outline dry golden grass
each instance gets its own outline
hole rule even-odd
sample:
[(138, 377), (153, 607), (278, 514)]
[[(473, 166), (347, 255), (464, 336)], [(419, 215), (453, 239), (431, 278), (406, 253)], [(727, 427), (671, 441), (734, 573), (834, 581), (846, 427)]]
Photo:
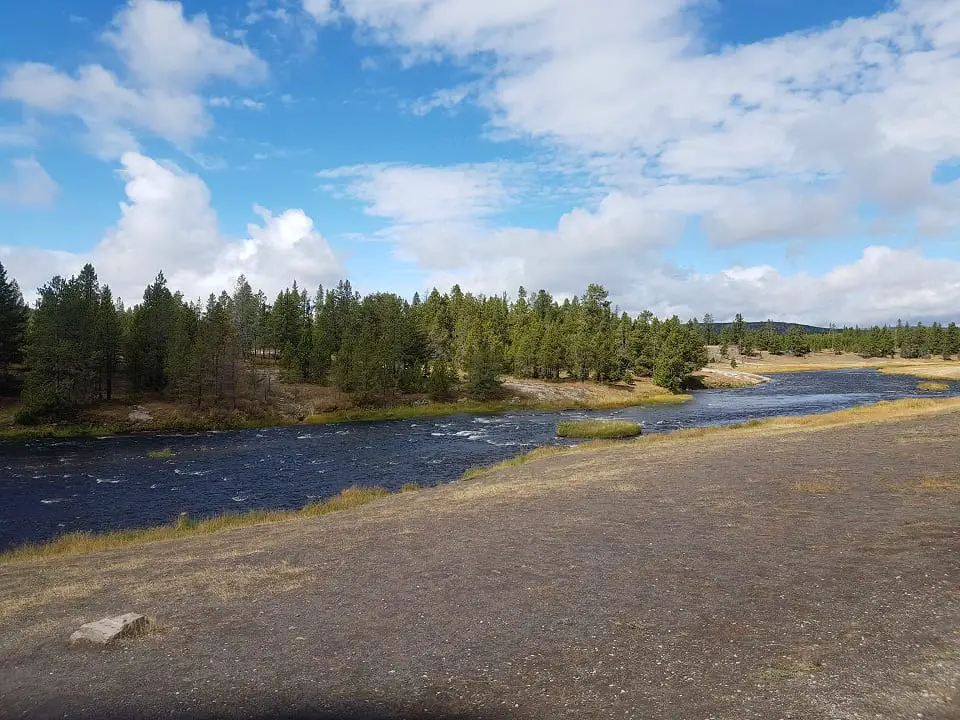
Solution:
[(26, 610), (36, 607), (44, 606), (52, 602), (80, 600), (91, 597), (103, 587), (103, 583), (83, 582), (49, 587), (35, 593), (15, 596), (11, 598), (0, 599), (0, 620), (16, 615)]
[[(788, 372), (816, 371), (842, 369), (876, 369), (889, 374), (903, 374), (932, 379), (960, 379), (960, 363), (952, 363), (939, 360), (927, 360), (892, 358), (865, 358), (853, 353), (842, 353), (838, 355), (832, 351), (815, 352), (800, 358), (787, 355), (778, 356), (763, 352), (759, 357), (737, 357), (737, 369), (754, 373), (764, 374)], [(708, 367), (719, 370), (730, 370), (729, 360), (711, 363)], [(719, 353), (716, 348), (711, 348), (711, 357), (717, 357)]]
[(499, 470), (522, 465), (551, 457), (589, 450), (604, 448), (612, 445), (611, 441), (594, 441), (571, 448), (549, 446), (541, 447), (527, 453), (487, 466), (469, 467), (461, 476), (460, 481), (467, 481), (488, 475)]
[(925, 381), (918, 384), (918, 390), (924, 392), (943, 392), (949, 390), (949, 385), (941, 382)]
[(641, 434), (641, 427), (639, 423), (628, 421), (604, 420), (581, 420), (562, 422), (557, 425), (556, 432), (558, 437), (584, 439), (618, 439), (635, 437)]
[(891, 486), (891, 490), (898, 492), (909, 492), (918, 493), (941, 492), (955, 490), (960, 490), (960, 477), (927, 477), (920, 480), (898, 485)]
[(960, 380), (960, 363), (956, 362), (929, 361), (924, 362), (910, 361), (910, 364), (883, 366), (880, 371), (885, 374), (910, 375), (918, 378), (932, 380)]
[[(736, 357), (738, 370), (762, 374), (772, 373), (864, 368), (878, 368), (893, 361), (881, 358), (867, 358), (851, 353), (836, 354), (832, 351), (810, 353), (803, 357), (795, 357), (788, 355), (773, 355), (764, 352), (758, 357)], [(729, 360), (709, 364), (712, 369), (730, 370)], [(715, 348), (711, 348), (711, 357), (718, 357), (719, 351)]]
[(198, 521), (194, 521), (182, 514), (174, 523), (152, 528), (127, 530), (99, 534), (78, 532), (68, 534), (47, 543), (29, 544), (0, 553), (0, 564), (41, 559), (58, 556), (84, 554), (128, 546), (210, 534), (226, 530), (302, 518), (316, 517), (360, 506), (389, 495), (389, 491), (382, 488), (355, 488), (350, 488), (327, 500), (292, 511), (266, 510), (240, 514), (226, 514)]

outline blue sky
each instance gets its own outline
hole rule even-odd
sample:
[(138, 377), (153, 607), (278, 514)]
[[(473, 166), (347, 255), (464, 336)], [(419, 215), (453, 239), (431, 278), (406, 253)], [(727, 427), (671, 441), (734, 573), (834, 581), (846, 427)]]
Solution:
[(271, 296), (295, 279), (310, 289), (347, 276), (361, 291), (390, 290), (404, 294), (457, 282), (473, 292), (514, 292), (519, 284), (568, 296), (600, 281), (627, 310), (670, 313), (846, 323), (955, 318), (960, 302), (960, 0), (709, 0), (486, 0), (314, 0), (63, 2), (37, 0), (0, 9), (0, 259), (29, 296), (55, 273), (72, 274), (87, 260), (129, 305), (159, 268), (191, 298), (230, 286), (242, 272)]

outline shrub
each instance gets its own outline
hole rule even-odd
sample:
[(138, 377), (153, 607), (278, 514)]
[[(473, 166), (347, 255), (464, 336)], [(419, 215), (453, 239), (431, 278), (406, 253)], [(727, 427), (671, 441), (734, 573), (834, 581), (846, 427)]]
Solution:
[(36, 411), (28, 408), (20, 408), (14, 415), (14, 423), (21, 425), (35, 425), (39, 423), (40, 419)]

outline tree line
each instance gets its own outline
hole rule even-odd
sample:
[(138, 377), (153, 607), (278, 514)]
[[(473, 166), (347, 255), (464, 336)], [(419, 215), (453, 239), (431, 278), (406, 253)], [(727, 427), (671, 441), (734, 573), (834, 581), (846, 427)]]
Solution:
[(583, 295), (559, 301), (543, 289), (531, 295), (521, 286), (516, 297), (464, 293), (459, 286), (408, 300), (385, 291), (362, 296), (346, 280), (311, 294), (294, 283), (271, 301), (241, 276), (233, 289), (193, 302), (170, 288), (162, 272), (145, 290), (141, 301), (129, 309), (118, 302), (90, 264), (68, 280), (58, 276), (39, 289), (35, 307), (27, 309), (15, 281), (8, 280), (0, 264), (0, 374), (7, 377), (12, 366), (22, 367), (24, 417), (58, 416), (91, 402), (112, 399), (118, 384), (133, 395), (162, 396), (200, 408), (217, 407), (235, 408), (251, 397), (270, 395), (271, 368), (279, 367), (281, 380), (334, 386), (363, 404), (391, 404), (410, 394), (427, 394), (437, 401), (461, 396), (483, 400), (499, 395), (501, 374), (549, 380), (564, 378), (612, 382), (647, 376), (673, 392), (683, 388), (693, 373), (707, 362), (706, 347), (696, 322), (681, 322), (677, 316), (661, 320), (648, 311), (634, 317), (616, 310), (603, 286), (591, 284)]
[(927, 325), (919, 321), (913, 325), (900, 321), (894, 326), (852, 327), (838, 328), (832, 325), (823, 332), (805, 333), (799, 326), (793, 325), (783, 334), (777, 332), (772, 321), (768, 321), (756, 329), (749, 329), (739, 313), (733, 322), (719, 328), (710, 315), (705, 316), (701, 325), (701, 333), (706, 344), (719, 344), (722, 357), (726, 357), (733, 346), (740, 355), (751, 355), (761, 351), (777, 354), (805, 355), (813, 351), (828, 351), (856, 353), (866, 358), (899, 356), (908, 359), (941, 357), (946, 360), (960, 356), (960, 329), (954, 321), (944, 325), (935, 321)]

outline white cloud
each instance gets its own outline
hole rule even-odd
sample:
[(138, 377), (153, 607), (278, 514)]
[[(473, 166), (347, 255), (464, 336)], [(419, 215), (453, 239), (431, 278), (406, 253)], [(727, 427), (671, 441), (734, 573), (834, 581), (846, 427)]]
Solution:
[(160, 0), (130, 0), (129, 6), (121, 10), (114, 16), (112, 29), (104, 33), (105, 40), (117, 48), (130, 71), (145, 85), (170, 92), (189, 91), (211, 78), (224, 78), (243, 81), (262, 80), (266, 75), (266, 65), (246, 47), (228, 42), (213, 35), (209, 21), (203, 13), (187, 20), (180, 2), (164, 2)]
[(37, 145), (37, 138), (40, 131), (37, 123), (33, 120), (14, 125), (0, 125), (0, 146), (15, 147), (31, 147)]
[(428, 98), (421, 98), (411, 104), (411, 113), (420, 116), (428, 114), (434, 110), (442, 108), (448, 110), (453, 110), (469, 96), (474, 88), (468, 84), (463, 84), (455, 87), (438, 90)]
[[(764, 186), (748, 188), (715, 186), (711, 198), (699, 197), (697, 188), (669, 184), (638, 194), (611, 191), (593, 210), (575, 209), (563, 215), (552, 230), (496, 226), (492, 221), (509, 202), (517, 167), (488, 165), (436, 168), (390, 165), (355, 166), (320, 172), (332, 193), (363, 201), (366, 213), (388, 222), (375, 236), (393, 243), (398, 259), (411, 262), (428, 275), (424, 287), (448, 288), (455, 283), (473, 291), (497, 293), (523, 285), (530, 289), (546, 288), (563, 297), (581, 293), (590, 282), (603, 282), (621, 307), (633, 313), (648, 308), (660, 313), (699, 317), (708, 312), (723, 320), (743, 311), (752, 319), (774, 318), (810, 322), (865, 323), (953, 317), (960, 300), (960, 261), (927, 259), (917, 250), (900, 250), (878, 245), (865, 250), (860, 260), (819, 276), (802, 272), (786, 274), (767, 266), (744, 266), (710, 274), (682, 270), (665, 261), (662, 254), (683, 232), (687, 207), (704, 203), (713, 208), (714, 234), (723, 239), (729, 231), (721, 223), (738, 216), (742, 232), (751, 225), (758, 236), (783, 235), (788, 224), (802, 224), (811, 234), (830, 225), (843, 208), (828, 194), (798, 197), (763, 180)], [(757, 193), (767, 199), (764, 207), (752, 211), (747, 205)]]
[(59, 190), (59, 186), (36, 159), (32, 157), (12, 160), (13, 179), (8, 182), (0, 180), (0, 203), (24, 206), (46, 206), (52, 204)]
[(219, 78), (243, 82), (263, 79), (267, 72), (266, 65), (247, 48), (215, 37), (205, 15), (187, 19), (179, 2), (165, 2), (161, 0), (130, 0), (129, 5), (118, 12), (104, 39), (119, 51), (128, 81), (123, 82), (111, 71), (98, 64), (81, 66), (72, 76), (46, 64), (27, 62), (11, 66), (0, 82), (0, 97), (18, 101), (28, 108), (52, 114), (76, 116), (87, 126), (90, 148), (101, 157), (112, 158), (139, 147), (133, 131), (145, 130), (185, 148), (195, 139), (206, 134), (212, 124), (198, 90), (208, 79)]
[(325, 24), (332, 21), (336, 17), (336, 12), (332, 0), (302, 0), (302, 6), (304, 11), (316, 22), (320, 24)]
[[(693, 187), (688, 215), (704, 215), (715, 242), (726, 245), (772, 239), (840, 235), (859, 223), (858, 211), (864, 203), (880, 203), (886, 228), (892, 216), (937, 217), (931, 224), (958, 229), (960, 216), (946, 214), (930, 172), (939, 161), (960, 155), (956, 118), (960, 116), (960, 0), (906, 0), (871, 18), (850, 20), (831, 27), (707, 53), (696, 20), (697, 0), (605, 0), (599, 6), (566, 0), (406, 0), (343, 0), (343, 8), (375, 42), (397, 45), (411, 61), (451, 57), (478, 73), (477, 103), (490, 111), (494, 136), (529, 138), (555, 147), (587, 168), (632, 165), (652, 194), (662, 182)], [(413, 106), (418, 113), (464, 100), (459, 92), (443, 90)], [(635, 189), (638, 179), (600, 174), (597, 179), (616, 190)], [(776, 218), (760, 218), (771, 188), (774, 192)], [(716, 206), (719, 196), (732, 197), (734, 205)], [(732, 186), (731, 192), (717, 192), (718, 184)]]
[(139, 153), (124, 153), (120, 174), (125, 182), (126, 202), (120, 204), (120, 219), (91, 252), (74, 254), (23, 247), (0, 247), (0, 255), (13, 276), (17, 278), (26, 293), (48, 281), (54, 272), (68, 275), (77, 272), (85, 262), (93, 262), (100, 276), (128, 305), (139, 301), (144, 288), (161, 269), (174, 289), (183, 290), (187, 298), (205, 297), (210, 293), (230, 288), (238, 275), (246, 274), (252, 284), (272, 295), (298, 278), (304, 287), (335, 283), (344, 274), (340, 261), (314, 226), (312, 219), (299, 209), (290, 209), (276, 215), (258, 206), (253, 209), (262, 221), (247, 226), (247, 238), (235, 240), (222, 235), (216, 213), (212, 210), (210, 192), (202, 180), (172, 164), (158, 162)]
[(266, 104), (249, 97), (238, 98), (234, 98), (219, 96), (209, 98), (208, 103), (211, 107), (222, 108), (242, 108), (260, 111), (266, 109)]
[[(433, 274), (425, 285), (446, 288), (458, 282), (465, 288), (499, 293), (504, 287), (551, 288), (566, 296), (582, 293), (588, 283), (601, 279), (621, 308), (632, 313), (648, 308), (661, 316), (678, 314), (683, 318), (700, 317), (709, 312), (718, 320), (731, 320), (739, 311), (751, 320), (773, 319), (818, 324), (892, 324), (899, 320), (954, 320), (960, 301), (960, 260), (925, 258), (919, 251), (897, 249), (884, 246), (871, 246), (853, 263), (838, 266), (826, 274), (784, 273), (770, 266), (733, 267), (717, 273), (686, 273), (654, 259), (617, 273), (617, 267), (601, 265), (598, 276), (596, 263), (576, 274), (576, 282), (571, 282), (568, 268), (561, 267), (555, 277), (548, 266), (509, 255), (457, 271), (440, 271)], [(640, 257), (635, 255), (623, 261), (632, 264)]]
[(479, 218), (491, 215), (506, 204), (508, 195), (505, 185), (509, 166), (494, 163), (487, 163), (443, 168), (394, 164), (378, 164), (343, 167), (319, 172), (317, 176), (324, 179), (345, 182), (348, 195), (367, 203), (366, 214), (389, 219), (396, 224), (413, 224), (445, 222)]

